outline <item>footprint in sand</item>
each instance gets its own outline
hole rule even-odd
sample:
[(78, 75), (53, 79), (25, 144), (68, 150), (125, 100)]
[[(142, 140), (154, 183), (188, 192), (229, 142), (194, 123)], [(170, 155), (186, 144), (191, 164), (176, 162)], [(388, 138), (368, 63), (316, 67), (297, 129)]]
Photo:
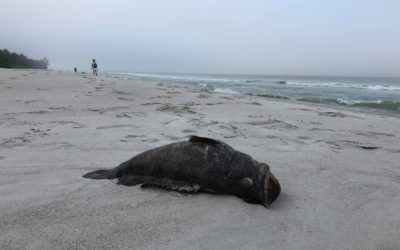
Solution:
[(114, 90), (113, 92), (112, 90), (112, 93), (122, 95), (131, 95), (135, 93), (130, 92), (126, 92), (118, 90)]
[(123, 109), (127, 109), (130, 108), (126, 106), (122, 106), (120, 107), (114, 107), (99, 109), (86, 109), (86, 110), (94, 112), (99, 112), (99, 114), (102, 114), (106, 112), (115, 111)]
[(33, 133), (37, 133), (46, 132), (50, 131), (52, 129), (48, 129), (42, 130), (33, 128), (29, 130), (33, 132)]
[(152, 103), (146, 103), (140, 104), (144, 106), (151, 105), (159, 105), (163, 103), (158, 102), (154, 102)]
[(193, 133), (193, 134), (198, 132), (196, 130), (186, 129), (181, 132), (183, 133)]
[(126, 135), (125, 138), (143, 138), (146, 136), (144, 135)]
[(226, 104), (226, 102), (217, 102), (215, 103), (205, 103), (205, 105), (211, 105), (209, 106), (216, 105)]
[(11, 148), (19, 146), (23, 146), (32, 142), (31, 139), (25, 136), (18, 136), (16, 137), (15, 137), (3, 139), (0, 142), (0, 148), (4, 147), (7, 148)]
[(116, 99), (123, 101), (135, 101), (135, 99), (131, 98), (119, 97)]
[(156, 110), (159, 111), (168, 112), (172, 112), (177, 114), (188, 113), (193, 114), (197, 113), (189, 106), (194, 106), (190, 104), (184, 104), (179, 106), (175, 106), (170, 104), (163, 104), (162, 106), (157, 108)]
[(313, 110), (305, 108), (291, 108), (291, 110), (295, 110), (306, 111), (313, 111)]
[(72, 125), (73, 128), (82, 128), (86, 126), (82, 124), (74, 121), (66, 121), (62, 120), (60, 121), (52, 121), (48, 123), (52, 124), (56, 124), (67, 125)]
[(182, 139), (182, 138), (179, 137), (174, 135), (168, 135), (164, 133), (160, 133), (161, 135), (169, 139), (174, 141), (178, 141)]
[(175, 91), (167, 91), (167, 94), (178, 94), (183, 92)]
[(372, 138), (377, 139), (381, 137), (381, 136), (390, 137), (396, 137), (396, 135), (395, 134), (391, 134), (379, 132), (367, 131), (366, 132), (362, 131), (349, 131), (353, 134), (364, 136), (369, 137), (367, 138)]
[(252, 105), (262, 106), (262, 104), (258, 102), (251, 102), (247, 104)]
[(96, 127), (96, 129), (105, 129), (120, 128), (138, 128), (138, 126), (136, 125), (125, 124), (122, 124), (118, 125), (104, 126)]
[(312, 128), (308, 131), (324, 131), (333, 132), (336, 130), (331, 129), (317, 128)]
[(318, 115), (322, 116), (335, 117), (339, 118), (350, 117), (359, 119), (363, 119), (363, 118), (356, 116), (352, 116), (344, 114), (340, 112), (329, 112), (331, 111), (325, 112), (321, 112), (317, 111)]
[(236, 99), (233, 97), (224, 96), (220, 97), (222, 99), (232, 100)]
[(307, 136), (298, 136), (297, 138), (301, 140), (310, 140), (311, 138)]
[(159, 96), (154, 96), (147, 98), (150, 99), (162, 99), (163, 98), (172, 99), (172, 96), (163, 95), (165, 96), (161, 95), (157, 95)]
[(217, 121), (205, 121), (200, 119), (194, 118), (196, 119), (192, 119), (188, 121), (186, 121), (192, 123), (192, 125), (199, 128), (204, 127), (206, 127), (218, 124), (220, 123)]
[(179, 119), (171, 119), (173, 120), (164, 121), (166, 122), (160, 122), (164, 125), (167, 125), (176, 121), (179, 121)]
[(130, 118), (132, 117), (125, 113), (121, 113), (123, 114), (117, 114), (116, 117), (119, 118)]
[(147, 142), (154, 143), (159, 141), (159, 139), (154, 138), (150, 138), (148, 139), (143, 139), (140, 141), (144, 142)]
[(127, 135), (126, 134), (125, 139), (119, 140), (123, 142), (129, 142), (133, 140), (131, 139), (139, 138), (143, 138), (147, 136), (144, 135)]
[(205, 94), (202, 93), (196, 97), (199, 98), (209, 98), (213, 96), (209, 94)]
[(146, 115), (146, 113), (142, 112), (123, 112), (121, 113), (116, 115), (117, 118), (132, 118), (132, 115), (138, 117), (145, 117)]
[(288, 129), (298, 129), (298, 126), (287, 123), (286, 122), (275, 119), (270, 119), (266, 120), (255, 121), (249, 122), (244, 124), (247, 124), (255, 126), (263, 126), (263, 128), (272, 129), (281, 129), (279, 128)]
[(66, 107), (49, 107), (50, 110), (56, 110), (54, 111), (62, 110), (66, 110)]
[(28, 104), (38, 102), (42, 102), (42, 100), (29, 100), (24, 102), (26, 104)]
[(44, 114), (49, 113), (49, 111), (41, 110), (37, 111), (33, 111), (23, 112), (19, 112), (7, 113), (4, 115), (14, 115), (29, 114)]
[[(375, 150), (380, 148), (381, 147), (370, 144), (356, 141), (344, 140), (336, 140), (334, 141), (324, 141), (325, 143), (329, 145), (330, 148), (334, 150), (339, 150), (344, 149), (347, 147), (354, 147), (359, 149), (368, 150)], [(319, 142), (321, 141), (316, 141)]]
[(318, 112), (317, 111), (318, 115), (332, 117), (336, 117), (343, 118), (347, 116), (347, 115), (344, 114), (339, 112)]

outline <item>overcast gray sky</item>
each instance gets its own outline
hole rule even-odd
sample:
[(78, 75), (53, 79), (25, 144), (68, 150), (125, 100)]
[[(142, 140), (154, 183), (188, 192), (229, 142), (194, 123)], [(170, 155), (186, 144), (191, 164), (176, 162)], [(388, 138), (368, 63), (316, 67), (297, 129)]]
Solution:
[(71, 70), (75, 65), (80, 70), (89, 70), (92, 58), (97, 59), (100, 70), (144, 72), (276, 74), (387, 76), (400, 76), (400, 0), (241, 0), (94, 0), (0, 0), (0, 47), (36, 58), (48, 57), (50, 61), (50, 68)]

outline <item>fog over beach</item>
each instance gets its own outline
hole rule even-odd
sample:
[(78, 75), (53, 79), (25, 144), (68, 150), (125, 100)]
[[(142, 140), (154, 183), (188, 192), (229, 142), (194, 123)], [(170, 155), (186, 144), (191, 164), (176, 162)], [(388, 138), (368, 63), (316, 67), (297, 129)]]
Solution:
[(275, 1), (253, 0), (249, 2), (221, 0), (187, 1), (175, 0), (165, 1), (161, 0), (135, 1), (116, 0), (111, 2), (90, 0), (81, 1), (61, 0), (57, 1), (47, 0), (26, 1), (22, 4), (11, 0), (4, 0), (1, 5), (0, 26), (2, 37), (0, 46), (26, 55), (32, 58), (41, 58), (45, 56), (50, 59), (50, 68), (62, 70), (71, 70), (76, 67), (80, 70), (90, 71), (91, 58), (95, 58), (101, 70), (109, 71), (179, 73), (228, 74), (296, 75), (400, 77), (400, 21), (398, 17), (399, 1), (395, 0), (376, 1), (372, 0), (345, 0), (329, 1), (311, 0), (307, 1), (291, 0)]

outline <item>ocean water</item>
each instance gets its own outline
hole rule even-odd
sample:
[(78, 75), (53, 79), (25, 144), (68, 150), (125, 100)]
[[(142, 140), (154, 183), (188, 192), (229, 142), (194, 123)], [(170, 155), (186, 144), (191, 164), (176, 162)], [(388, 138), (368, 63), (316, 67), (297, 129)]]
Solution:
[(282, 76), (260, 75), (218, 75), (196, 74), (170, 74), (154, 73), (148, 74), (140, 73), (118, 72), (108, 72), (103, 75), (111, 77), (117, 77), (125, 79), (134, 79), (145, 80), (167, 84), (179, 84), (190, 85), (216, 92), (221, 92), (236, 95), (254, 95), (272, 98), (286, 99), (330, 105), (381, 113), (390, 113), (400, 115), (400, 78), (370, 77), (348, 77), (326, 76)]

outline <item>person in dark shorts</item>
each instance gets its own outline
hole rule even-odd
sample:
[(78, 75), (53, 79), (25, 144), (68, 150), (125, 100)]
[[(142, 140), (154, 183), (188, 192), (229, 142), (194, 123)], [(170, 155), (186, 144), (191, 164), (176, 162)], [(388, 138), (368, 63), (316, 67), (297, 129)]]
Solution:
[(98, 68), (97, 64), (94, 58), (92, 61), (92, 66), (91, 66), (93, 73), (93, 75), (97, 76)]

